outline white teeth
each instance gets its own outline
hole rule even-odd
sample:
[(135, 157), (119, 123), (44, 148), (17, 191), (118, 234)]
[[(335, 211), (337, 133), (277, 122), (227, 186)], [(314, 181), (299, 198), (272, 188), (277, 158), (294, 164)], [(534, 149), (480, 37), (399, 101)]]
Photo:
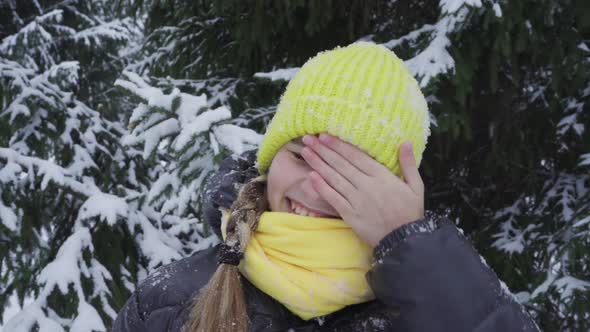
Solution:
[(303, 207), (299, 205), (297, 205), (293, 202), (291, 200), (291, 207), (293, 211), (297, 214), (304, 216), (309, 216), (316, 217), (317, 215), (315, 213), (308, 211)]
[(296, 212), (296, 213), (301, 215), (303, 216), (307, 216), (308, 214), (308, 213), (305, 209), (301, 207), (297, 207)]

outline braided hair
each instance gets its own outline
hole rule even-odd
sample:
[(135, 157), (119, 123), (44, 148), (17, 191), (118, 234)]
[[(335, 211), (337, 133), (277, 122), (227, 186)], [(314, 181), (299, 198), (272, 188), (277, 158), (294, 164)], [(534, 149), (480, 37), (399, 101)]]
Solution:
[(268, 208), (268, 201), (266, 193), (266, 175), (261, 175), (250, 180), (240, 188), (237, 198), (232, 205), (227, 221), (226, 232), (226, 237), (220, 248), (217, 269), (207, 284), (200, 291), (195, 298), (188, 323), (185, 327), (185, 332), (231, 331), (244, 332), (248, 330), (248, 319), (244, 294), (239, 274), (238, 267), (252, 233), (256, 230), (260, 217)]

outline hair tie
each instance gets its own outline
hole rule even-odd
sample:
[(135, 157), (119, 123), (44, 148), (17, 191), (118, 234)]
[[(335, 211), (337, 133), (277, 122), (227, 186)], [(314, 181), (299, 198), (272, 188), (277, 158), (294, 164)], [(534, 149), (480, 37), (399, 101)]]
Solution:
[(220, 250), (217, 259), (219, 264), (225, 264), (237, 266), (240, 262), (243, 257), (244, 257), (244, 253), (239, 250), (239, 244), (237, 245), (231, 246), (226, 243), (222, 243), (220, 246)]

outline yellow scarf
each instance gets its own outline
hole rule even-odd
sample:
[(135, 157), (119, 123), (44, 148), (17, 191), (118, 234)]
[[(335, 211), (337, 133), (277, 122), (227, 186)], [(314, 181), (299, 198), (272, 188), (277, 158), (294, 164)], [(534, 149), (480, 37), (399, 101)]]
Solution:
[(329, 314), (349, 305), (365, 302), (375, 298), (365, 278), (366, 273), (370, 267), (372, 255), (372, 249), (360, 239), (346, 223), (339, 219), (307, 217), (294, 214), (278, 212), (264, 212), (261, 217), (256, 231), (250, 239), (239, 268), (242, 275), (258, 288), (281, 303), (292, 312), (305, 320)]

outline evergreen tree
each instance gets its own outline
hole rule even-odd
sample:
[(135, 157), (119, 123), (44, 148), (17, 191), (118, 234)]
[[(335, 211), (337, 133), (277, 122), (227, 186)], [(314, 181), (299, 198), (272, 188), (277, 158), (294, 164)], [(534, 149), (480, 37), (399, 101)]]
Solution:
[[(98, 103), (99, 112), (80, 99), (84, 97), (80, 63), (77, 52), (63, 53), (46, 44), (58, 41), (66, 44), (80, 42), (79, 48), (104, 46), (103, 53), (114, 57), (134, 42), (118, 35), (135, 33), (133, 28), (125, 32), (120, 20), (103, 21), (104, 17), (94, 19), (101, 24), (75, 32), (76, 25), (65, 25), (63, 10), (53, 9), (50, 13), (41, 15), (17, 32), (3, 39), (0, 68), (4, 109), (0, 115), (2, 130), (0, 154), (0, 217), (0, 237), (6, 245), (1, 248), (2, 307), (16, 295), (23, 309), (3, 327), (11, 331), (46, 330), (105, 331), (137, 283), (156, 268), (212, 244), (215, 240), (196, 217), (200, 214), (198, 198), (202, 182), (213, 168), (214, 161), (229, 153), (239, 153), (257, 143), (259, 136), (250, 130), (222, 122), (232, 116), (225, 107), (210, 111), (206, 96), (187, 95), (174, 88), (169, 94), (149, 85), (137, 75), (129, 72), (116, 84), (131, 92), (114, 99), (125, 106), (142, 99), (129, 118), (131, 133), (116, 121), (110, 121), (108, 109)], [(108, 85), (109, 75), (99, 82), (86, 82), (88, 92)], [(114, 41), (125, 41), (118, 48), (110, 49)], [(87, 8), (82, 3), (69, 11)], [(112, 116), (117, 121), (130, 116)], [(98, 63), (101, 59), (91, 59), (90, 63)], [(207, 143), (194, 145), (200, 140)]]
[[(11, 19), (2, 27), (3, 39), (0, 45), (0, 94), (3, 106), (0, 115), (0, 249), (0, 305), (2, 309), (16, 298), (23, 309), (5, 328), (12, 331), (27, 331), (36, 328), (40, 329), (105, 330), (128, 294), (128, 287), (136, 282), (128, 271), (135, 271), (140, 268), (132, 239), (124, 227), (112, 228), (118, 217), (128, 213), (125, 200), (117, 197), (119, 193), (139, 188), (137, 180), (129, 175), (145, 172), (121, 146), (118, 139), (126, 132), (123, 126), (110, 120), (90, 106), (88, 95), (100, 96), (109, 82), (95, 80), (94, 72), (108, 76), (118, 72), (122, 64), (111, 60), (118, 57), (137, 30), (130, 19), (116, 19), (107, 2), (64, 1), (58, 3), (28, 2), (9, 2), (0, 15)], [(96, 101), (99, 108), (106, 98), (97, 96)], [(101, 208), (106, 203), (109, 209)]]
[[(206, 94), (197, 96), (181, 92), (173, 85), (169, 94), (164, 89), (153, 87), (144, 79), (134, 73), (126, 71), (115, 84), (139, 100), (138, 106), (134, 109), (129, 121), (130, 132), (122, 138), (122, 143), (131, 149), (142, 150), (141, 157), (143, 163), (158, 174), (153, 174), (153, 183), (134, 198), (160, 214), (159, 223), (170, 229), (171, 234), (183, 240), (184, 253), (190, 253), (203, 248), (215, 241), (214, 237), (203, 238), (211, 234), (199, 220), (201, 208), (199, 196), (205, 180), (215, 168), (216, 163), (228, 155), (243, 153), (256, 147), (262, 137), (251, 129), (242, 128), (231, 123), (231, 112), (224, 105), (214, 109), (209, 108)], [(183, 237), (181, 233), (186, 233), (189, 237)]]

